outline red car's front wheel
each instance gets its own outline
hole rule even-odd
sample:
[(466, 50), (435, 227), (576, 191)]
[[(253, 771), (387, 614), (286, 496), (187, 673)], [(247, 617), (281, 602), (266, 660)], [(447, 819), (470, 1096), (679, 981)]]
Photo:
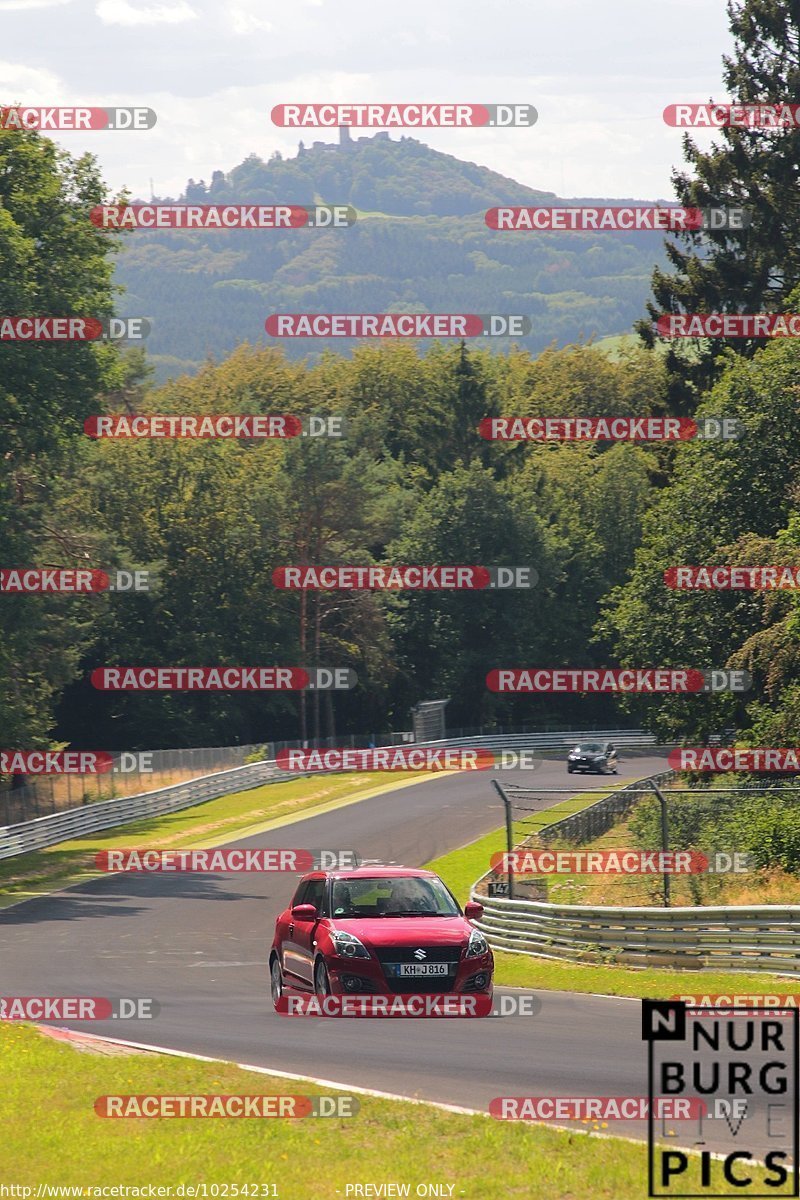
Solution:
[(277, 1003), (283, 993), (284, 987), (282, 971), (279, 960), (276, 955), (273, 959), (270, 972), (271, 982), (271, 990), (273, 1005), (277, 1008)]
[(314, 972), (314, 987), (315, 993), (319, 998), (323, 998), (332, 994), (329, 976), (324, 962), (321, 958), (317, 960)]

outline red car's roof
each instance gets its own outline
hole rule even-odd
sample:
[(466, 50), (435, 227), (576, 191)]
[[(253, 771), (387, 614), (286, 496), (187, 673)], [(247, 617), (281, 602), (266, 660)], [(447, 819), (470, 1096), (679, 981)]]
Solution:
[(409, 877), (438, 878), (435, 872), (423, 869), (408, 868), (395, 866), (380, 866), (366, 867), (335, 871), (316, 871), (303, 876), (303, 880), (317, 878), (330, 878), (342, 880), (365, 878), (386, 878)]

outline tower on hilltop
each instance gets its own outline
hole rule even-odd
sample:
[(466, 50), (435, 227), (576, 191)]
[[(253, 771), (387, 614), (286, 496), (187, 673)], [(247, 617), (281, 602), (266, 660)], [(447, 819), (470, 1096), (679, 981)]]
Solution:
[(340, 147), (352, 146), (352, 138), (351, 140), (350, 128), (347, 126), (341, 126), (339, 129), (339, 141)]

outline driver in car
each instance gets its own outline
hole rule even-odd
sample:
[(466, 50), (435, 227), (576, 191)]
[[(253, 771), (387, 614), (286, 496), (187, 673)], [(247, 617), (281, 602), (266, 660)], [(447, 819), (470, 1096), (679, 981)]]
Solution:
[(394, 885), (391, 895), (386, 902), (384, 911), (397, 913), (402, 912), (435, 912), (430, 900), (414, 879), (400, 879)]

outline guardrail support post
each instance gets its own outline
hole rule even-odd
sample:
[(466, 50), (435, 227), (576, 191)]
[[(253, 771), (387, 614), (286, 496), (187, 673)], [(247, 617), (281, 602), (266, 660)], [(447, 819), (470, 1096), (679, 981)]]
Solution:
[[(664, 855), (668, 854), (669, 846), (668, 815), (667, 802), (659, 786), (652, 779), (650, 782), (659, 801), (661, 810), (661, 850)], [(670, 875), (665, 869), (662, 874), (663, 882), (663, 907), (670, 907)], [(666, 858), (664, 864), (666, 868)]]
[(503, 801), (505, 810), (506, 841), (508, 857), (507, 864), (508, 895), (510, 899), (514, 899), (514, 876), (511, 866), (510, 856), (514, 849), (513, 824), (511, 801), (502, 785), (497, 780), (493, 780), (493, 785)]

